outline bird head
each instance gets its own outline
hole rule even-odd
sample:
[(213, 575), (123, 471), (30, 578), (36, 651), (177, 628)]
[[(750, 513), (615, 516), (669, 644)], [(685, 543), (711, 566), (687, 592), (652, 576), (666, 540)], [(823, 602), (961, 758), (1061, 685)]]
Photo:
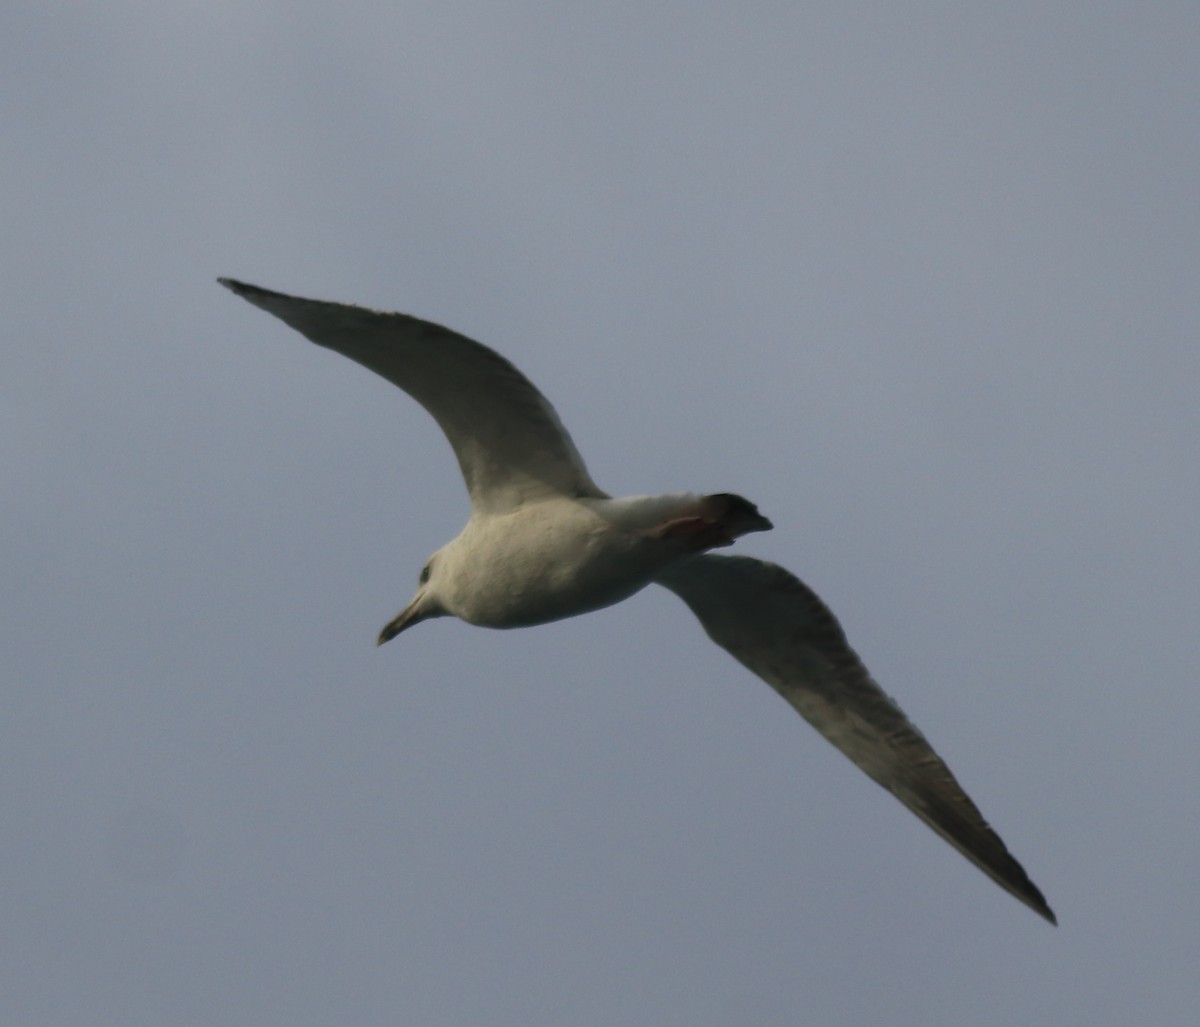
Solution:
[(420, 574), (418, 590), (412, 601), (398, 614), (382, 628), (377, 640), (377, 645), (381, 645), (389, 641), (408, 628), (424, 620), (446, 615), (447, 612), (437, 596), (436, 577), (437, 553), (426, 562)]

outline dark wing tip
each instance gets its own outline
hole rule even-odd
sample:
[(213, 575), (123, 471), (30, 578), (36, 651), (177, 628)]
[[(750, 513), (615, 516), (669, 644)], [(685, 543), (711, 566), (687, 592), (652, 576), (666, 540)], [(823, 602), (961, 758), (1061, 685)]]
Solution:
[(218, 277), (217, 282), (239, 295), (243, 296), (256, 295), (268, 296), (271, 295), (281, 295), (265, 289), (227, 277)]
[(1004, 872), (995, 872), (981, 861), (979, 865), (1003, 887), (1021, 902), (1052, 925), (1058, 926), (1057, 917), (1046, 901), (1040, 889), (1032, 882), (1019, 864), (1010, 855), (1007, 861), (1011, 864)]
[(1057, 927), (1058, 923), (1056, 915), (1046, 902), (1040, 891), (1036, 886), (1029, 882), (1029, 886), (1032, 892), (1025, 900), (1027, 905), (1052, 925)]

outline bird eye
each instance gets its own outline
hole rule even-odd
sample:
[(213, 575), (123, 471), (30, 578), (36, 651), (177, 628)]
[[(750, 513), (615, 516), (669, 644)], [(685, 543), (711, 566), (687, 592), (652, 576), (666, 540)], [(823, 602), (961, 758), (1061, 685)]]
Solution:
[(427, 584), (429, 580), (431, 572), (431, 563), (427, 563), (422, 570), (419, 577), (419, 583), (422, 585)]

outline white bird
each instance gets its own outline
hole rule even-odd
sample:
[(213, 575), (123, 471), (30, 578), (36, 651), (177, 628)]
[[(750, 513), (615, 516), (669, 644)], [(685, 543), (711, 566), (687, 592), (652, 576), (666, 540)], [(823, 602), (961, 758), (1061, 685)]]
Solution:
[(833, 745), (1008, 892), (1053, 924), (1057, 920), (1044, 898), (927, 741), (870, 675), (848, 643), (836, 618), (814, 593), (785, 569), (759, 559), (710, 555), (705, 550), (729, 545), (742, 534), (772, 527), (750, 502), (738, 496), (681, 494), (613, 499), (595, 485), (565, 428), (547, 399), (503, 356), (457, 333), (411, 316), (294, 297), (224, 278), (219, 282), (317, 343), (345, 355), (398, 386), (425, 407), (448, 437), (467, 485), (472, 511), (463, 532), (428, 558), (414, 599), (381, 630), (378, 645), (425, 619), (446, 616), (493, 628), (522, 627), (561, 619), (617, 603), (654, 581), (672, 591), (691, 608), (710, 638), (770, 685)]

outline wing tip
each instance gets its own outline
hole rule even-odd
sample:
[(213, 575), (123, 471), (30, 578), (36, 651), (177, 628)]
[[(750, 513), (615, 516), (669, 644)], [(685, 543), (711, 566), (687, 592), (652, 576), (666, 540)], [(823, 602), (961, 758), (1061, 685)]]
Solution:
[(279, 295), (260, 287), (228, 277), (219, 277), (215, 280), (223, 286), (229, 289), (235, 293), (244, 297), (257, 294), (262, 296)]
[(1030, 908), (1053, 926), (1058, 927), (1057, 917), (1044, 898), (1039, 889), (1029, 881), (1028, 889), (1016, 896)]
[(1047, 902), (1041, 891), (1033, 882), (1020, 864), (1005, 849), (1002, 861), (997, 864), (983, 858), (978, 854), (956, 845), (962, 853), (974, 862), (1005, 890), (1052, 925), (1058, 927), (1057, 917)]

